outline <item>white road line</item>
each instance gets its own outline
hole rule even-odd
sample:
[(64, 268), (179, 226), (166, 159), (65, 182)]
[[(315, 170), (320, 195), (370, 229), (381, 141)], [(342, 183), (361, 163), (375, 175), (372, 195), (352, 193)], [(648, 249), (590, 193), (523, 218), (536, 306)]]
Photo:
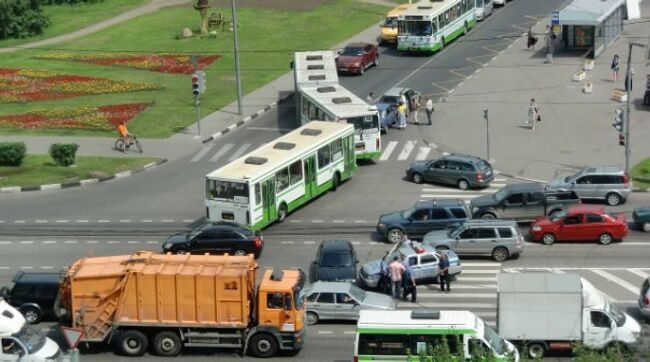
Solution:
[(479, 194), (464, 195), (460, 194), (447, 194), (443, 195), (437, 194), (422, 194), (421, 193), (420, 198), (426, 199), (435, 198), (452, 198), (471, 199), (482, 195)]
[(282, 241), (281, 244), (288, 245), (293, 245), (294, 243), (294, 241)]
[(12, 244), (12, 241), (0, 241), (0, 245), (7, 245)]
[(70, 221), (68, 220), (56, 220), (56, 223), (67, 223)]
[(650, 274), (647, 273), (642, 271), (639, 269), (633, 268), (635, 269), (628, 269), (628, 273), (629, 272), (638, 276), (644, 279), (647, 279), (649, 276), (650, 278)]
[(42, 241), (42, 244), (55, 244), (58, 242), (55, 240), (46, 240)]
[(325, 221), (323, 220), (318, 219), (314, 220), (310, 220), (311, 223), (322, 223)]
[(130, 240), (126, 242), (129, 244), (139, 244), (140, 242), (141, 241), (134, 240)]
[[(452, 289), (455, 290), (489, 290), (493, 289), (496, 290), (498, 285), (494, 284), (465, 284), (461, 283), (458, 281), (455, 282), (452, 282)], [(437, 288), (437, 286), (434, 287)]]
[(27, 240), (25, 241), (21, 241), (20, 244), (34, 244), (34, 241), (31, 241)]
[(301, 220), (298, 219), (294, 220), (289, 220), (290, 223), (300, 223), (303, 221)]
[[(488, 293), (457, 293), (452, 292), (449, 295), (455, 298), (488, 299), (496, 299), (497, 297), (496, 292)], [(421, 293), (417, 293), (418, 298), (426, 298), (424, 299), (431, 298), (442, 298), (441, 295), (446, 293), (441, 292), (433, 293)], [(452, 286), (453, 288), (453, 283)]]
[[(500, 270), (494, 269), (487, 269), (483, 270), (477, 269), (478, 270), (470, 269), (463, 269), (462, 275), (473, 274), (497, 274), (501, 271)], [(464, 263), (460, 264), (464, 267), (466, 265), (463, 265)]]
[(21, 266), (20, 269), (34, 269), (34, 267), (32, 266)]
[(321, 335), (332, 335), (333, 333), (333, 331), (328, 331), (322, 330), (324, 331), (318, 331), (318, 334)]
[(120, 244), (120, 241), (116, 241), (112, 240), (107, 242), (109, 244)]
[(354, 220), (354, 223), (357, 224), (364, 224), (368, 222), (365, 220)]
[(592, 272), (608, 280), (609, 281), (614, 283), (626, 289), (635, 295), (637, 295), (640, 289), (639, 286), (635, 286), (624, 280), (604, 270), (592, 270)]
[(359, 245), (362, 243), (358, 241), (352, 241), (351, 244), (355, 245)]
[(462, 275), (458, 276), (458, 280), (464, 282), (468, 281), (475, 282), (492, 282), (497, 280), (497, 276), (491, 277), (466, 277)]
[(150, 219), (144, 219), (140, 221), (143, 223), (151, 223), (154, 221)]
[(146, 241), (146, 244), (158, 244), (158, 241), (154, 240), (150, 240)]
[(85, 219), (84, 219), (80, 219), (75, 221), (78, 223), (87, 223), (90, 221)]
[[(433, 302), (435, 303), (418, 303), (425, 306), (434, 308), (447, 307), (447, 308), (452, 307), (460, 309), (458, 310), (475, 309), (489, 309), (496, 308), (496, 303), (460, 303), (456, 300), (451, 300), (446, 303)], [(448, 294), (446, 293), (440, 293), (440, 299), (447, 297), (445, 296), (453, 297), (453, 292)]]
[(389, 159), (392, 153), (396, 147), (398, 142), (396, 141), (390, 141), (382, 152), (381, 157), (380, 155), (379, 161), (385, 161)]
[(15, 220), (14, 223), (17, 224), (23, 224), (27, 222), (24, 220)]
[(111, 220), (101, 219), (97, 221), (99, 222), (97, 223), (109, 223), (110, 221)]
[(250, 143), (245, 143), (238, 148), (234, 154), (232, 154), (228, 160), (230, 162), (235, 160), (242, 156), (251, 145)]
[(196, 220), (188, 219), (183, 219), (182, 222), (187, 223), (192, 223)]
[(212, 149), (213, 145), (214, 144), (209, 144), (204, 146), (203, 146), (201, 150), (194, 155), (191, 159), (190, 162), (197, 162), (202, 158)]
[(48, 270), (55, 269), (55, 267), (51, 266), (41, 266), (41, 269)]
[(346, 220), (332, 220), (333, 223), (346, 223)]
[(161, 221), (161, 222), (166, 223), (172, 223), (175, 221), (172, 219), (164, 219), (162, 220)]
[(419, 147), (418, 151), (415, 158), (417, 160), (425, 160), (432, 149), (429, 147)]
[(491, 266), (489, 267), (496, 266), (501, 266), (501, 263), (495, 262), (470, 262), (462, 261), (462, 264), (461, 264), (463, 267), (468, 266), (474, 267), (487, 266)]
[(235, 146), (231, 143), (227, 143), (220, 148), (209, 160), (210, 162), (214, 162), (218, 161), (221, 157), (231, 149)]
[(346, 335), (351, 335), (356, 334), (356, 331), (352, 330), (347, 330), (342, 333)]
[(314, 241), (304, 241), (303, 244), (308, 245), (313, 245), (317, 243)]
[(9, 270), (10, 268), (11, 267), (0, 266), (0, 270)]
[(499, 185), (492, 185), (489, 187), (484, 189), (468, 190), (464, 191), (457, 188), (447, 187), (424, 187), (421, 192), (451, 192), (474, 193), (491, 193), (497, 191), (507, 184), (501, 184)]
[(39, 219), (34, 221), (36, 222), (34, 223), (46, 223), (49, 221), (45, 220)]
[(415, 147), (417, 142), (415, 141), (406, 141), (406, 142), (404, 146), (401, 150), (397, 158), (398, 161), (403, 161), (407, 159)]

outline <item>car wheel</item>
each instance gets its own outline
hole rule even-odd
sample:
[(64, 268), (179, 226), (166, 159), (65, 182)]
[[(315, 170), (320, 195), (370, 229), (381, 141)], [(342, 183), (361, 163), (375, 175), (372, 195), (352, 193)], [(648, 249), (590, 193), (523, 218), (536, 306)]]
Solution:
[(457, 185), (460, 190), (468, 190), (469, 188), (469, 184), (467, 180), (462, 179), (458, 181)]
[(279, 209), (277, 218), (278, 222), (283, 222), (286, 218), (288, 214), (287, 210), (287, 206), (284, 204), (282, 204)]
[(529, 357), (536, 360), (541, 359), (545, 354), (546, 348), (543, 343), (536, 342), (534, 342), (528, 345), (528, 353)]
[(379, 63), (379, 57), (378, 55), (374, 58), (373, 62), (373, 66), (377, 67)]
[(485, 213), (480, 216), (481, 219), (487, 219), (489, 220), (496, 219), (496, 216), (494, 214), (490, 213)]
[(247, 255), (246, 251), (242, 249), (238, 249), (234, 251), (233, 255), (238, 256), (243, 256)]
[(144, 355), (146, 351), (148, 346), (148, 342), (147, 338), (145, 334), (137, 330), (127, 330), (122, 333), (119, 344), (121, 352), (125, 355), (130, 356), (140, 356)]
[(423, 183), (424, 180), (422, 175), (420, 173), (416, 172), (412, 174), (411, 178), (414, 183), (419, 184)]
[(622, 203), (622, 200), (621, 196), (613, 192), (606, 195), (606, 199), (607, 203), (611, 206), (616, 206)]
[(543, 235), (541, 241), (546, 245), (550, 245), (554, 243), (556, 241), (556, 237), (552, 234), (551, 233), (547, 233)]
[(277, 353), (278, 347), (277, 341), (273, 336), (268, 334), (262, 333), (253, 336), (249, 343), (251, 349), (251, 353), (256, 357), (261, 358), (268, 358), (273, 356)]
[(180, 338), (178, 334), (174, 332), (170, 331), (162, 331), (157, 334), (154, 338), (154, 342), (153, 349), (156, 355), (168, 357), (175, 357), (181, 352), (182, 346)]
[(365, 72), (365, 65), (363, 64), (361, 64), (359, 72), (359, 75), (362, 76)]
[(641, 229), (645, 232), (650, 232), (650, 221), (647, 221), (643, 223)]
[(492, 257), (495, 261), (500, 262), (506, 261), (509, 257), (509, 253), (507, 249), (503, 247), (498, 247), (494, 249), (492, 253)]
[(173, 252), (177, 255), (184, 255), (188, 254), (188, 251), (186, 249), (180, 248), (182, 249), (178, 249)]
[(318, 323), (319, 319), (318, 315), (316, 313), (312, 312), (307, 312), (306, 315), (306, 319), (308, 324), (310, 325), (314, 325)]
[(22, 310), (22, 313), (26, 321), (31, 324), (37, 324), (41, 321), (42, 317), (42, 313), (36, 308), (32, 307), (27, 307)]
[(403, 231), (399, 229), (395, 228), (388, 230), (387, 237), (388, 241), (392, 243), (397, 243), (401, 241), (403, 237)]
[(612, 241), (613, 239), (611, 234), (607, 233), (604, 233), (600, 235), (598, 241), (603, 245), (609, 245)]

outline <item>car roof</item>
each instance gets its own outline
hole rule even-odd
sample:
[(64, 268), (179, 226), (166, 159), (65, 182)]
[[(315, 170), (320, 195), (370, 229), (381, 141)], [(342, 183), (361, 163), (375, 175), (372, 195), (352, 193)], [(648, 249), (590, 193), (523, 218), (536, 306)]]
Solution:
[(39, 283), (58, 284), (64, 274), (57, 272), (27, 272), (19, 271), (12, 280), (15, 284), (22, 283)]
[(402, 87), (392, 87), (383, 94), (385, 96), (399, 96), (401, 91), (404, 90), (404, 91), (408, 90), (408, 88)]
[(534, 182), (522, 182), (524, 183), (519, 183), (509, 184), (504, 187), (512, 191), (544, 191), (545, 187), (545, 184)]
[(452, 153), (441, 158), (441, 159), (448, 160), (456, 160), (470, 162), (477, 163), (484, 160), (479, 157), (471, 155), (464, 154), (460, 154)]
[(360, 47), (362, 48), (368, 45), (372, 45), (370, 43), (362, 42), (353, 42), (346, 45), (345, 48), (354, 47)]
[(513, 220), (502, 220), (474, 219), (469, 219), (462, 224), (465, 226), (493, 226), (497, 227), (502, 226), (518, 226), (517, 222)]
[(587, 167), (581, 170), (580, 174), (604, 174), (623, 175), (625, 174), (625, 170), (621, 167), (617, 166), (590, 166), (592, 167)]
[(430, 201), (419, 201), (415, 203), (415, 207), (419, 208), (430, 207), (465, 207), (466, 205), (463, 199), (458, 198), (454, 199), (449, 199), (435, 198)]
[(329, 282), (319, 281), (314, 283), (308, 287), (311, 293), (320, 292), (338, 293), (349, 292), (351, 284), (347, 282)]
[(325, 240), (321, 242), (321, 244), (323, 251), (348, 251), (352, 249), (352, 244), (347, 240)]
[(583, 213), (603, 213), (605, 212), (605, 208), (601, 206), (580, 204), (581, 205), (576, 205), (572, 206), (568, 209), (568, 213), (570, 214)]

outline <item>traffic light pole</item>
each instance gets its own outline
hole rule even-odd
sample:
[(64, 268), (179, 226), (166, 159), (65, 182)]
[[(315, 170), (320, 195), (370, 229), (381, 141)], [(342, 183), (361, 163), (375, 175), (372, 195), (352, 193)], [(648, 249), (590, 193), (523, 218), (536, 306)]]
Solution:
[(201, 134), (201, 125), (200, 121), (201, 117), (200, 110), (200, 95), (198, 94), (194, 96), (195, 103), (195, 107), (197, 124), (198, 135), (200, 136)]
[(631, 64), (632, 50), (633, 46), (644, 47), (646, 46), (643, 44), (630, 42), (627, 62), (626, 79), (625, 78), (626, 86), (626, 111), (624, 117), (625, 150), (625, 172), (628, 173), (629, 169), (629, 161), (631, 152), (630, 148), (630, 105), (632, 93), (632, 83)]
[(238, 107), (238, 114), (242, 116), (242, 96), (240, 75), (240, 71), (239, 50), (238, 46), (237, 25), (236, 13), (235, 0), (231, 0), (232, 16), (233, 25), (234, 47), (235, 72), (236, 80), (237, 99)]

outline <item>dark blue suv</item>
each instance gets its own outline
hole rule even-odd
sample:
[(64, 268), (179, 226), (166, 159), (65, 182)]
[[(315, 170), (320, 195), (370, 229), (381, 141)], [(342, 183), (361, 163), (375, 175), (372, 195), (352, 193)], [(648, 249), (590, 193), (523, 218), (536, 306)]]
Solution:
[(471, 213), (462, 199), (434, 199), (431, 201), (423, 201), (417, 202), (411, 208), (395, 212), (384, 214), (380, 216), (377, 227), (377, 232), (386, 238), (389, 242), (396, 243), (402, 240), (404, 233), (413, 238), (420, 238), (430, 231), (444, 229), (458, 226), (471, 217)]

